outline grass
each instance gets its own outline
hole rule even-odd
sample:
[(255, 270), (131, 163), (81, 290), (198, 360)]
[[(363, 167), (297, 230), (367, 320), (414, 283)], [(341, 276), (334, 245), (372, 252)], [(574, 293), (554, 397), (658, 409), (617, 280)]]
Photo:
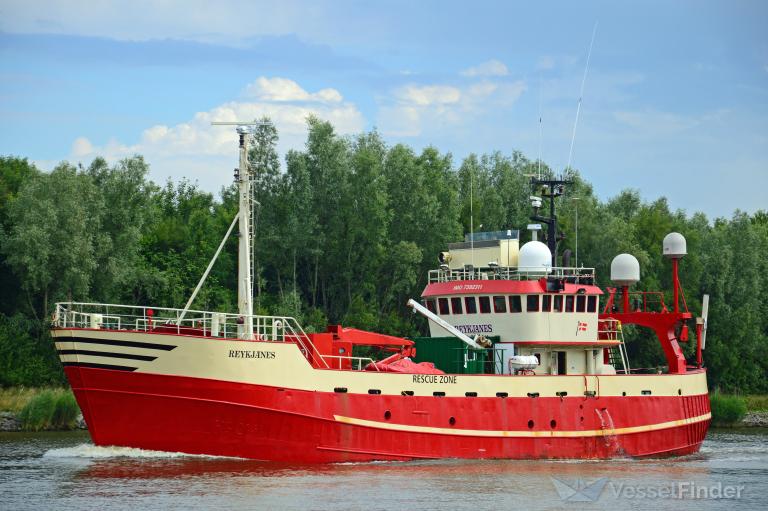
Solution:
[(51, 429), (72, 429), (80, 411), (71, 390), (63, 388), (19, 388), (0, 389), (0, 410), (14, 412), (21, 422), (23, 430), (36, 431)]
[(743, 419), (747, 411), (747, 403), (745, 398), (740, 396), (721, 394), (717, 391), (710, 395), (710, 401), (712, 417), (712, 422), (714, 426), (733, 426)]
[(745, 396), (746, 404), (748, 411), (768, 411), (768, 395), (753, 395), (749, 396)]
[(25, 405), (44, 389), (39, 388), (21, 387), (11, 387), (7, 388), (0, 388), (0, 411), (9, 411), (17, 414), (23, 409)]

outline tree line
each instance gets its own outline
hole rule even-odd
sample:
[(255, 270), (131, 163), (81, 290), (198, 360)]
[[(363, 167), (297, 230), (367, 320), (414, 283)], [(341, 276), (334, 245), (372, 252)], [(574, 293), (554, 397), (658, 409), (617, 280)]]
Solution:
[[(540, 173), (551, 178), (556, 173), (542, 162), (530, 160), (519, 152), (470, 155), (459, 162), (431, 146), (418, 152), (404, 144), (389, 146), (375, 130), (348, 137), (338, 135), (331, 124), (310, 116), (305, 149), (288, 151), (282, 164), (276, 150), (278, 134), (273, 126), (258, 126), (250, 160), (258, 174), (255, 182), (257, 238), (254, 251), (254, 300), (256, 313), (293, 315), (311, 332), (336, 323), (397, 335), (412, 336), (426, 333), (425, 321), (409, 313), (404, 302), (422, 292), (428, 271), (437, 266), (437, 254), (470, 230), (470, 222), (484, 231), (522, 229), (530, 222), (530, 175)], [(99, 157), (86, 166), (63, 162), (50, 172), (41, 172), (24, 157), (0, 156), (0, 386), (63, 383), (63, 375), (47, 330), (54, 302), (70, 300), (180, 307), (190, 295), (237, 210), (236, 186), (224, 187), (216, 197), (185, 180), (157, 185), (148, 178), (149, 164), (139, 155), (111, 165)], [(610, 261), (622, 251), (635, 255), (642, 266), (638, 290), (668, 290), (666, 301), (671, 302), (671, 264), (661, 256), (661, 239), (672, 230), (682, 233), (688, 241), (688, 255), (681, 263), (681, 278), (688, 307), (698, 314), (703, 293), (711, 294), (706, 359), (711, 385), (729, 392), (768, 393), (768, 302), (762, 295), (768, 280), (768, 216), (763, 210), (752, 214), (736, 211), (731, 218), (709, 218), (672, 209), (665, 198), (644, 202), (637, 190), (628, 189), (605, 201), (596, 198), (591, 184), (570, 168), (567, 176), (574, 182), (559, 201), (558, 219), (565, 236), (559, 247), (576, 252), (576, 223), (578, 218), (578, 264), (596, 268), (599, 285), (610, 286)], [(237, 240), (230, 239), (192, 307), (209, 310), (236, 310)], [(648, 332), (633, 332), (627, 346), (633, 366), (652, 367), (664, 363), (661, 349)], [(690, 360), (694, 359), (695, 342), (683, 346)]]

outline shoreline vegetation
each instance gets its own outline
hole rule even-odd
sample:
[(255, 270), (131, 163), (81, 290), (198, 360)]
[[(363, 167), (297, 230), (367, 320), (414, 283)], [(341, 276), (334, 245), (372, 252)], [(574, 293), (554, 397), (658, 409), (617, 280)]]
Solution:
[[(62, 387), (9, 387), (0, 389), (0, 432), (29, 431), (63, 431), (87, 428), (71, 389)], [(724, 394), (716, 390), (709, 395), (712, 411), (712, 426), (730, 428), (755, 427), (768, 428), (768, 395), (751, 395), (743, 396)]]

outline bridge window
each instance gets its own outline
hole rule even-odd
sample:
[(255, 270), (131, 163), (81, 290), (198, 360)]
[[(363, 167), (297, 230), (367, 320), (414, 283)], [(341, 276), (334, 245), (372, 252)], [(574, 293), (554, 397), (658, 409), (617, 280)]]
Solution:
[(539, 295), (527, 295), (527, 312), (539, 312)]
[(555, 295), (553, 298), (553, 308), (554, 312), (563, 312), (563, 296), (561, 295)]
[(518, 313), (522, 312), (521, 295), (511, 295), (509, 298), (510, 313)]
[(581, 313), (585, 312), (586, 308), (586, 296), (584, 295), (578, 295), (576, 298), (576, 312), (581, 312)]
[(469, 314), (476, 314), (477, 312), (477, 306), (475, 297), (465, 297), (465, 305), (466, 313)]
[(494, 296), (493, 300), (494, 308), (494, 312), (499, 313), (506, 313), (506, 298), (503, 296)]
[(448, 303), (448, 299), (446, 298), (439, 298), (438, 300), (439, 310), (441, 315), (446, 315), (450, 314), (449, 309)]
[(457, 297), (453, 297), (452, 299), (451, 297), (451, 305), (452, 311), (454, 315), (461, 314), (463, 313), (462, 308), (462, 303), (461, 298)]
[(428, 310), (433, 313), (436, 313), (436, 307), (435, 300), (433, 299), (427, 299), (426, 301), (425, 299), (425, 304)]
[(574, 312), (574, 296), (572, 295), (567, 295), (565, 301), (565, 312)]
[(587, 297), (587, 312), (593, 313), (596, 312), (597, 308), (597, 296), (592, 295)]
[(488, 296), (480, 296), (479, 298), (480, 310), (481, 313), (490, 313), (491, 311), (490, 301), (490, 297)]
[(542, 298), (542, 311), (545, 312), (550, 312), (551, 310), (552, 295), (543, 295)]

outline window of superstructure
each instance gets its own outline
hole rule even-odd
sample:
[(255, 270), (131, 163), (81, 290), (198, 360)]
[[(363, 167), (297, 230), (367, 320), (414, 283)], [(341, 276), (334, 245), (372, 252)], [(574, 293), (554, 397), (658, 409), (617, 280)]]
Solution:
[(578, 295), (576, 298), (576, 312), (581, 312), (581, 313), (585, 312), (586, 308), (586, 296), (584, 295)]
[(553, 298), (553, 308), (554, 312), (563, 312), (563, 296), (561, 295), (555, 295)]
[(452, 312), (454, 315), (461, 314), (463, 313), (462, 306), (462, 301), (460, 297), (455, 297), (451, 298), (451, 306)]
[(539, 295), (527, 295), (527, 312), (539, 312)]
[(489, 296), (480, 296), (479, 298), (479, 302), (480, 312), (483, 313), (490, 313), (491, 311), (490, 298)]
[(494, 313), (506, 313), (506, 296), (494, 296), (493, 299)]
[(565, 302), (565, 312), (574, 312), (574, 296), (572, 295), (566, 295)]
[(447, 298), (439, 298), (438, 300), (439, 312), (442, 315), (446, 315), (450, 314), (448, 300)]
[(476, 314), (477, 312), (477, 305), (475, 297), (471, 297), (465, 297), (465, 309), (467, 314)]
[(510, 307), (509, 311), (512, 313), (518, 313), (522, 312), (521, 295), (511, 295), (509, 298), (509, 303)]
[(587, 312), (593, 313), (596, 312), (597, 308), (597, 296), (593, 295), (587, 297)]
[(425, 304), (428, 310), (433, 313), (436, 313), (436, 307), (435, 300), (433, 299), (427, 299), (426, 301), (425, 299)]
[(551, 311), (552, 299), (552, 295), (543, 295), (542, 298), (542, 311), (545, 312), (549, 312)]

